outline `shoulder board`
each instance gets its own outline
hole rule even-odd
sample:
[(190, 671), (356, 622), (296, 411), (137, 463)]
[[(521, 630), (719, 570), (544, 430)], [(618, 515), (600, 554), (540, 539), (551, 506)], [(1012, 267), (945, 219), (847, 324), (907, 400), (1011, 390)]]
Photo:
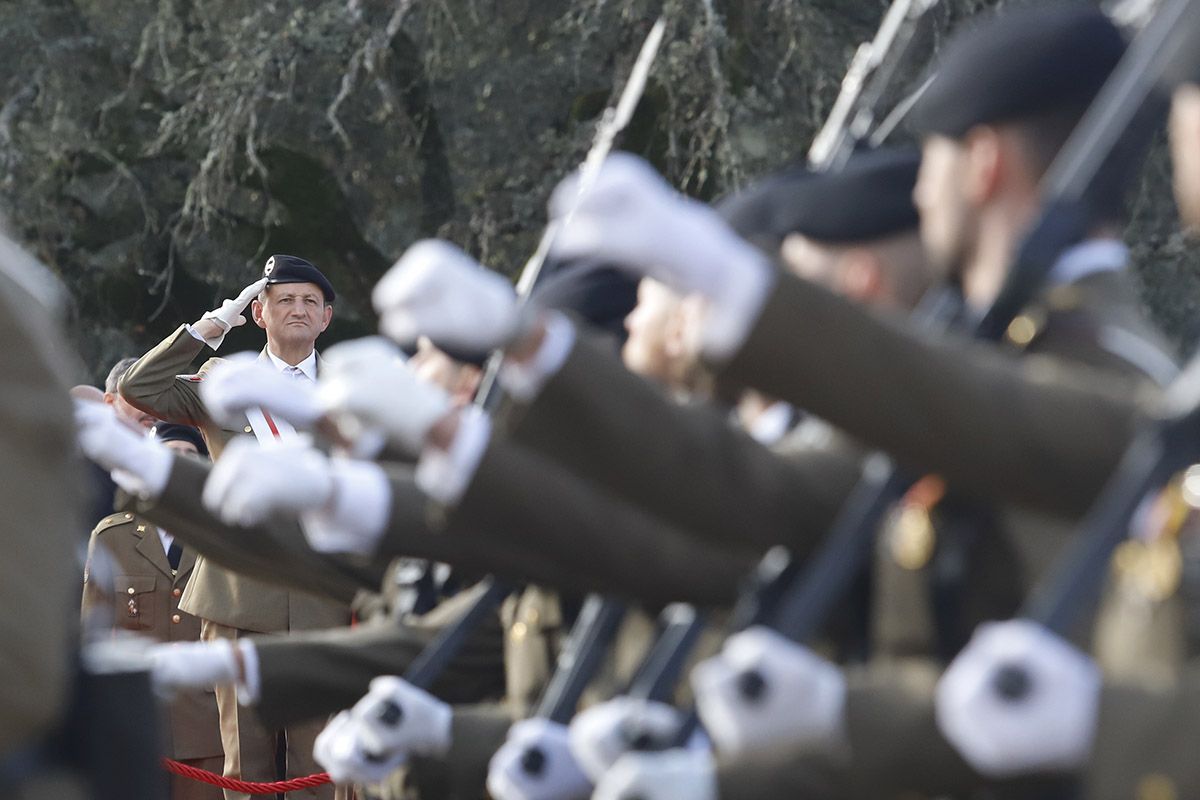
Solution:
[(176, 374), (176, 379), (192, 382), (203, 382), (204, 376), (195, 372), (194, 374)]
[(130, 523), (134, 520), (134, 514), (127, 512), (117, 512), (102, 519), (94, 528), (93, 533), (99, 533), (113, 526)]

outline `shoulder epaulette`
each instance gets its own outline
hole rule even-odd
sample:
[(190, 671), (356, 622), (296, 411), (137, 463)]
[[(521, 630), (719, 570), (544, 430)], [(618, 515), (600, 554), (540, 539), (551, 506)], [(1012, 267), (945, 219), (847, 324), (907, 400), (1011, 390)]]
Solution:
[(99, 533), (107, 529), (117, 525), (129, 523), (134, 520), (134, 514), (127, 512), (117, 512), (102, 519), (94, 528), (93, 533)]

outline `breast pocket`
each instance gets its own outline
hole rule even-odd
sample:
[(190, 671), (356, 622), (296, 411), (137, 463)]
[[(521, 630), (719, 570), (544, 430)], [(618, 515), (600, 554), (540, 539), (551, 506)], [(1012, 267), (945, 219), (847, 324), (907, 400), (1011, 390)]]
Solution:
[(153, 596), (156, 585), (156, 577), (117, 575), (114, 584), (114, 620), (121, 627), (133, 630), (144, 630), (153, 628), (155, 622)]

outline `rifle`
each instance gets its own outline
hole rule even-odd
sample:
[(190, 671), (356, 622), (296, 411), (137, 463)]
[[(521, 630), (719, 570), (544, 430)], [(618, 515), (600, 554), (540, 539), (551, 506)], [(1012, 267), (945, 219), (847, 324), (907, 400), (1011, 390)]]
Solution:
[[(583, 166), (575, 208), (594, 182), (601, 165), (611, 149), (617, 135), (628, 124), (642, 95), (649, 72), (665, 31), (665, 19), (660, 17), (651, 29), (640, 51), (615, 107), (606, 110), (597, 126), (596, 134)], [(488, 614), (500, 604), (511, 588), (495, 579), (488, 579), (487, 588), (452, 626), (448, 627), (426, 647), (406, 672), (405, 678), (421, 688), (428, 688), (437, 677), (444, 672), (469, 635)], [(542, 273), (542, 267), (559, 228), (573, 215), (573, 210), (562, 220), (548, 225), (534, 253), (525, 265), (517, 285), (518, 294), (522, 302), (528, 300)], [(503, 354), (498, 350), (489, 357), (486, 370), (475, 398), (475, 404), (484, 409), (491, 408), (499, 397), (496, 380)]]
[[(921, 19), (939, 0), (894, 0), (885, 15), (873, 40), (859, 45), (844, 76), (838, 95), (826, 121), (812, 142), (807, 157), (810, 167), (820, 171), (841, 169), (859, 144), (867, 139), (876, 126), (876, 120), (882, 110), (882, 102), (913, 46)], [(911, 97), (905, 101), (910, 104), (916, 99)]]
[[(1176, 0), (1143, 29), (1077, 126), (1042, 181), (1042, 193), (1047, 199), (1039, 218), (1019, 250), (999, 295), (972, 333), (979, 339), (996, 339), (1032, 297), (1063, 250), (1084, 236), (1089, 219), (1088, 201), (1096, 187), (1101, 165), (1117, 146), (1162, 78), (1184, 55), (1175, 29), (1184, 13), (1196, 0)], [(808, 640), (820, 630), (834, 604), (844, 595), (858, 569), (866, 560), (885, 511), (911, 486), (912, 481), (894, 468), (887, 457), (878, 453), (864, 460), (863, 479), (841, 509), (823, 545), (802, 569), (786, 554), (774, 554), (774, 559), (788, 558), (788, 565), (776, 570), (777, 578), (760, 591), (778, 593), (769, 613), (772, 627), (794, 641)], [(741, 692), (748, 702), (761, 702), (771, 690), (764, 676), (750, 671), (739, 679)], [(676, 737), (673, 746), (681, 746), (689, 739), (697, 719), (693, 713)], [(745, 620), (733, 619), (731, 627), (736, 630)]]
[[(599, 667), (604, 653), (614, 638), (626, 613), (624, 605), (615, 600), (592, 594), (587, 597), (567, 641), (559, 656), (554, 675), (545, 690), (532, 717), (545, 719), (562, 725), (571, 721), (583, 692)], [(525, 773), (536, 776), (546, 768), (546, 754), (539, 747), (531, 746), (522, 753), (520, 764)]]

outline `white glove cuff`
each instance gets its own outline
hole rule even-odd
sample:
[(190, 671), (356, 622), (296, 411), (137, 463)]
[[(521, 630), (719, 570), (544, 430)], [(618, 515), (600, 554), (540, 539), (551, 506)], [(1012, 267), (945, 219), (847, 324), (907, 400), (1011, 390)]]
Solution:
[(442, 757), (449, 751), (452, 743), (452, 730), (453, 708), (450, 704), (434, 699), (430, 710), (431, 720), (429, 738), (428, 751), (422, 754), (432, 757)]
[(257, 704), (261, 695), (261, 675), (259, 661), (256, 649), (250, 639), (238, 639), (234, 645), (240, 652), (243, 674), (242, 679), (237, 685), (237, 696), (239, 704), (245, 706), (251, 706)]
[(471, 405), (460, 412), (457, 433), (448, 451), (428, 446), (421, 453), (414, 476), (416, 486), (434, 500), (447, 505), (452, 505), (458, 502), (471, 482), (490, 440), (491, 422), (487, 414), (477, 407)]
[(366, 555), (373, 552), (387, 524), (391, 503), (391, 490), (385, 473), (379, 466), (373, 463), (352, 459), (333, 457), (330, 461), (331, 480), (333, 484), (332, 501), (325, 508), (301, 513), (300, 520), (306, 537), (314, 549), (320, 552), (351, 552)]
[(536, 354), (529, 360), (519, 363), (506, 359), (502, 364), (498, 377), (499, 382), (507, 394), (519, 401), (528, 403), (535, 399), (545, 382), (560, 369), (573, 349), (576, 333), (570, 321), (561, 312), (551, 312), (546, 315), (544, 339)]
[(744, 252), (723, 271), (725, 279), (720, 291), (709, 295), (709, 307), (701, 337), (701, 350), (708, 360), (719, 363), (729, 360), (741, 348), (759, 316), (775, 280), (775, 275), (771, 266), (748, 245), (744, 245)]
[(219, 336), (209, 338), (205, 338), (198, 333), (191, 324), (186, 326), (189, 333), (195, 338), (202, 341), (215, 351), (221, 346), (227, 333), (231, 330), (231, 326), (214, 313), (210, 311), (202, 316), (201, 320), (210, 320), (216, 323), (223, 330)]

